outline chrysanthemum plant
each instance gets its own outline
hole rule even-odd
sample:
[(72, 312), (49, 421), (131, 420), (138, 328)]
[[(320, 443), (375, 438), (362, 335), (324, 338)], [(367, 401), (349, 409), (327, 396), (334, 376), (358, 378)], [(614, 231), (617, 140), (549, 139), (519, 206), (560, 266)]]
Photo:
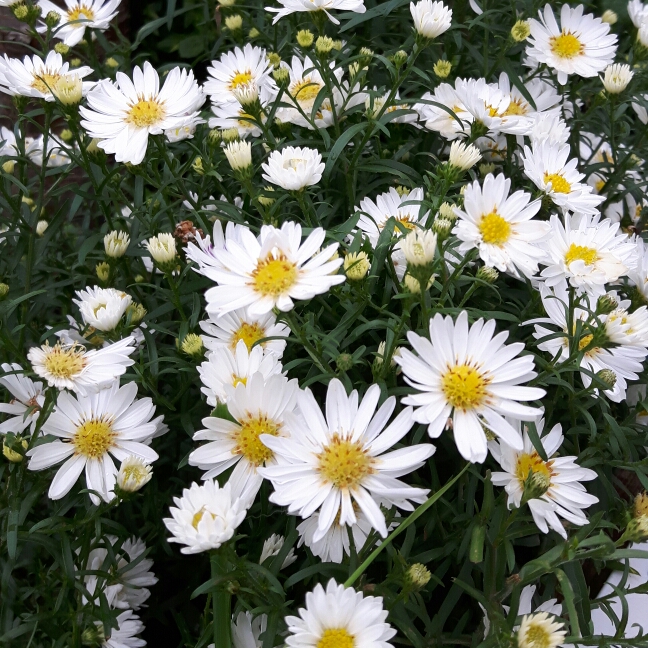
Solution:
[[(648, 406), (645, 365), (648, 354), (648, 252), (642, 238), (646, 220), (648, 8), (638, 0), (614, 7), (473, 0), (446, 5), (428, 0), (281, 0), (268, 6), (254, 2), (141, 3), (146, 20), (131, 41), (118, 28), (119, 0), (1, 2), (22, 24), (23, 57), (0, 59), (0, 90), (4, 96), (0, 148), (0, 435), (0, 644), (25, 647), (138, 646), (365, 648), (452, 646), (647, 646), (645, 636), (626, 636), (628, 594), (646, 588), (629, 584), (630, 558), (648, 558), (635, 544), (648, 537)], [(597, 596), (612, 570), (623, 572), (614, 596)], [(606, 616), (617, 636), (601, 635)]]

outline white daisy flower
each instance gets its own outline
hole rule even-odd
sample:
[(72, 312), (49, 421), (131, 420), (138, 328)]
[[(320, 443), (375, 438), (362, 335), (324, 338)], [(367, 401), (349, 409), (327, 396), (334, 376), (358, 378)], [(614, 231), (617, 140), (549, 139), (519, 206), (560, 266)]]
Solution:
[(240, 500), (232, 495), (230, 482), (221, 488), (216, 480), (207, 480), (200, 485), (194, 482), (190, 487), (183, 490), (182, 498), (174, 497), (175, 507), (170, 507), (171, 518), (164, 518), (163, 522), (172, 535), (169, 541), (187, 545), (181, 548), (182, 554), (193, 554), (218, 548), (233, 537), (235, 531), (244, 519), (247, 512)]
[(235, 421), (214, 417), (207, 417), (202, 421), (206, 428), (195, 433), (193, 440), (198, 441), (209, 441), (189, 454), (189, 464), (196, 466), (205, 472), (202, 479), (210, 479), (235, 466), (229, 481), (233, 494), (246, 503), (251, 502), (257, 494), (263, 480), (259, 470), (261, 466), (275, 464), (275, 453), (260, 437), (283, 436), (289, 433), (288, 423), (290, 413), (294, 410), (298, 388), (297, 379), (290, 380), (277, 373), (266, 378), (260, 373), (252, 374), (245, 384), (240, 383), (235, 387), (225, 386), (228, 411)]
[(120, 388), (116, 381), (111, 387), (92, 394), (73, 396), (65, 392), (59, 395), (56, 407), (43, 426), (43, 434), (56, 436), (63, 440), (41, 444), (28, 451), (30, 470), (43, 470), (67, 459), (53, 478), (48, 494), (51, 499), (58, 500), (69, 492), (85, 467), (86, 487), (97, 492), (90, 495), (92, 502), (98, 506), (101, 497), (106, 502), (113, 500), (117, 469), (110, 455), (121, 462), (132, 454), (150, 463), (159, 457), (147, 444), (158, 429), (157, 422), (151, 420), (155, 412), (155, 407), (150, 398), (136, 400), (138, 386), (132, 382)]
[(136, 165), (142, 162), (146, 153), (149, 135), (161, 134), (170, 129), (180, 128), (193, 122), (205, 99), (202, 88), (195, 81), (193, 72), (176, 67), (169, 72), (161, 88), (158, 73), (148, 61), (141, 67), (135, 66), (132, 80), (122, 72), (116, 72), (116, 82), (104, 80), (97, 84), (87, 96), (88, 108), (82, 105), (79, 109), (83, 119), (81, 123), (90, 136), (99, 140), (98, 147), (110, 154), (115, 154), (116, 162), (126, 162)]
[[(39, 0), (38, 4), (41, 9), (41, 15), (45, 16), (50, 12), (56, 12), (61, 16), (61, 20), (52, 32), (53, 37), (61, 40), (70, 47), (77, 45), (84, 37), (86, 29), (97, 29), (103, 31), (107, 30), (111, 21), (117, 14), (121, 0), (65, 0), (66, 7), (63, 9), (48, 0)], [(47, 31), (46, 25), (41, 25), (36, 29), (42, 33)]]
[(627, 5), (628, 13), (633, 24), (636, 28), (640, 28), (640, 26), (648, 20), (648, 6), (643, 4), (642, 0), (630, 0)]
[(428, 424), (428, 432), (431, 438), (439, 437), (448, 424), (448, 419), (452, 415), (452, 428), (457, 447), (463, 458), (474, 463), (483, 463), (487, 455), (486, 428), (515, 449), (521, 449), (523, 444), (520, 433), (504, 417), (527, 421), (539, 418), (541, 410), (519, 403), (543, 398), (545, 390), (520, 384), (536, 378), (533, 357), (529, 355), (515, 358), (525, 349), (522, 343), (503, 345), (509, 333), (504, 331), (493, 337), (496, 320), (477, 320), (469, 329), (467, 312), (462, 310), (455, 323), (452, 318), (436, 314), (429, 324), (429, 339), (412, 332), (408, 332), (408, 340), (418, 355), (404, 348), (395, 360), (402, 368), (406, 382), (416, 389), (417, 393), (405, 397), (402, 402), (416, 407), (412, 416), (416, 422)]
[[(282, 357), (290, 331), (289, 327), (276, 321), (274, 314), (270, 312), (263, 315), (252, 315), (244, 307), (223, 315), (217, 318), (201, 321), (200, 325), (203, 332), (203, 342), (206, 348), (211, 351), (216, 351), (222, 348), (227, 348), (234, 352), (239, 341), (243, 341), (251, 352), (255, 343), (267, 353), (272, 353), (278, 358)], [(263, 342), (258, 342), (265, 338), (273, 338)]]
[(563, 85), (567, 82), (569, 75), (576, 74), (582, 77), (595, 77), (613, 62), (617, 47), (617, 36), (610, 33), (610, 25), (591, 14), (583, 15), (584, 9), (583, 4), (573, 8), (566, 4), (561, 7), (559, 26), (554, 15), (551, 5), (547, 4), (539, 13), (540, 21), (533, 19), (528, 20), (531, 34), (526, 50), (526, 54), (531, 62), (546, 64), (556, 72), (558, 82)]
[[(283, 536), (276, 534), (272, 534), (263, 544), (261, 555), (259, 559), (259, 564), (263, 564), (267, 559), (278, 555), (281, 551), (285, 542), (285, 538)], [(283, 562), (280, 569), (284, 569), (294, 563), (297, 559), (293, 548), (291, 548)]]
[(131, 336), (97, 350), (86, 351), (85, 347), (79, 344), (65, 345), (58, 343), (52, 347), (48, 344), (31, 348), (27, 356), (35, 373), (46, 380), (49, 386), (59, 389), (67, 389), (77, 392), (95, 391), (111, 383), (126, 372), (126, 368), (134, 364), (134, 360), (128, 357), (135, 349), (135, 339)]
[[(263, 614), (254, 618), (249, 612), (239, 612), (237, 616), (232, 618), (232, 644), (233, 648), (262, 648), (263, 643), (260, 637), (267, 629), (267, 616)], [(214, 644), (210, 644), (207, 648), (214, 648)]]
[(452, 16), (452, 10), (447, 8), (441, 1), (421, 0), (415, 4), (414, 2), (410, 2), (410, 10), (416, 32), (426, 38), (433, 39), (450, 29)]
[[(424, 198), (424, 188), (415, 188), (410, 191), (399, 194), (393, 187), (389, 191), (376, 196), (375, 201), (369, 198), (364, 198), (356, 209), (356, 213), (360, 212), (358, 226), (365, 234), (374, 248), (376, 247), (379, 237), (387, 222), (391, 218), (408, 231), (412, 231), (419, 227), (424, 227), (429, 215), (429, 211), (422, 212), (422, 202)], [(397, 245), (390, 254), (398, 279), (402, 280), (405, 274), (407, 263), (406, 258), (401, 246)], [(394, 235), (401, 238), (405, 235), (395, 223), (394, 230)]]
[(338, 20), (329, 12), (333, 9), (345, 11), (350, 11), (358, 13), (365, 13), (366, 9), (364, 5), (364, 0), (277, 0), (282, 6), (281, 10), (278, 8), (266, 7), (266, 11), (278, 14), (273, 18), (273, 24), (276, 24), (281, 18), (296, 12), (310, 12), (323, 11), (329, 19), (335, 24), (340, 24)]
[(151, 597), (149, 588), (159, 582), (151, 570), (154, 561), (147, 558), (140, 558), (146, 551), (146, 545), (143, 540), (137, 538), (127, 539), (117, 549), (118, 537), (109, 535), (105, 540), (111, 544), (111, 555), (114, 555), (115, 562), (107, 562), (108, 551), (103, 545), (90, 551), (85, 569), (87, 571), (108, 571), (108, 566), (114, 578), (108, 580), (101, 576), (94, 574), (86, 575), (83, 579), (87, 590), (92, 594), (96, 593), (99, 588), (103, 591), (111, 608), (137, 610)]
[(316, 149), (288, 146), (279, 151), (273, 151), (269, 156), (267, 162), (262, 164), (263, 173), (262, 178), (289, 191), (299, 191), (308, 186), (316, 185), (320, 181), (325, 168), (321, 155)]
[[(16, 95), (43, 99), (49, 102), (54, 102), (52, 91), (60, 79), (71, 79), (75, 76), (82, 79), (93, 72), (92, 68), (84, 65), (71, 70), (68, 63), (63, 61), (63, 57), (55, 51), (49, 51), (44, 61), (37, 53), (31, 56), (25, 56), (23, 60), (15, 58), (10, 58), (5, 54), (4, 59), (0, 59), (0, 91), (10, 95)], [(84, 97), (96, 82), (82, 82), (82, 92)]]
[(249, 229), (247, 226), (228, 221), (224, 232), (223, 226), (220, 220), (214, 221), (213, 236), (196, 234), (195, 242), (191, 241), (188, 243), (185, 251), (186, 258), (196, 263), (198, 267), (195, 271), (201, 274), (205, 274), (205, 268), (212, 267), (219, 269), (225, 268), (215, 255), (215, 251), (223, 251), (226, 247), (226, 242), (231, 239), (241, 244), (241, 233)]
[[(101, 648), (140, 648), (146, 645), (146, 641), (137, 636), (145, 628), (139, 617), (131, 610), (127, 610), (117, 615), (117, 628), (111, 629), (109, 634), (104, 638), (101, 644)], [(104, 626), (98, 621), (94, 623), (101, 632)]]
[(441, 83), (435, 88), (434, 93), (426, 92), (422, 97), (423, 102), (414, 105), (413, 109), (417, 111), (426, 129), (437, 132), (447, 140), (453, 140), (469, 132), (473, 117), (464, 104), (457, 91), (453, 86), (447, 83)]
[(612, 223), (606, 219), (601, 220), (597, 217), (571, 215), (566, 213), (564, 226), (557, 214), (550, 218), (551, 236), (541, 243), (546, 253), (545, 268), (540, 275), (550, 287), (566, 281), (580, 292), (585, 291), (595, 295), (605, 294), (605, 284), (616, 281), (637, 265), (636, 246), (629, 240), (627, 234), (619, 234), (619, 223)]
[(285, 640), (286, 646), (292, 648), (361, 648), (394, 648), (388, 641), (396, 635), (396, 631), (386, 621), (389, 612), (383, 609), (382, 597), (365, 596), (351, 588), (346, 588), (331, 579), (325, 589), (319, 584), (306, 595), (306, 608), (299, 608), (299, 617), (287, 616), (285, 620), (288, 627), (288, 635)]
[(611, 94), (617, 94), (625, 90), (634, 76), (634, 73), (628, 64), (616, 64), (608, 65), (605, 69), (604, 76), (602, 81), (606, 91)]
[(111, 331), (115, 329), (126, 311), (132, 302), (132, 297), (124, 292), (111, 288), (102, 288), (98, 286), (75, 292), (80, 299), (72, 299), (78, 306), (83, 320), (86, 325), (100, 331)]
[(33, 433), (45, 399), (43, 384), (32, 380), (24, 375), (24, 371), (20, 365), (15, 363), (3, 363), (1, 367), (4, 373), (0, 378), (0, 385), (6, 388), (13, 397), (8, 403), (0, 403), (0, 412), (8, 416), (0, 425), (0, 434), (14, 433), (18, 434), (27, 428)]
[(496, 177), (488, 173), (481, 187), (477, 180), (465, 190), (463, 210), (455, 207), (455, 212), (459, 219), (453, 233), (462, 241), (457, 251), (463, 254), (476, 247), (479, 251), (480, 257), (486, 265), (520, 278), (520, 274), (530, 277), (537, 273), (539, 261), (543, 259), (544, 251), (532, 244), (546, 237), (550, 230), (549, 223), (532, 220), (542, 206), (539, 200), (530, 202), (531, 195), (519, 190), (509, 196), (511, 181), (500, 174)]
[(582, 526), (588, 522), (582, 510), (598, 502), (598, 498), (589, 494), (580, 482), (596, 479), (596, 472), (576, 465), (576, 456), (557, 457), (557, 453), (564, 439), (561, 424), (556, 424), (547, 435), (542, 437), (544, 419), (537, 421), (537, 431), (548, 460), (544, 461), (532, 444), (526, 428), (523, 433), (524, 447), (520, 450), (515, 450), (503, 443), (491, 442), (490, 448), (493, 455), (502, 468), (504, 472), (493, 472), (492, 477), (493, 484), (504, 487), (508, 496), (508, 507), (521, 508), (527, 483), (527, 502), (535, 523), (543, 533), (548, 533), (550, 528), (558, 532), (563, 538), (567, 539), (567, 532), (557, 516), (562, 517), (575, 525)]
[(532, 79), (524, 83), (524, 88), (533, 100), (535, 107), (531, 104), (516, 86), (512, 84), (506, 72), (501, 72), (498, 82), (498, 89), (511, 100), (504, 113), (505, 116), (515, 116), (528, 119), (530, 128), (538, 117), (550, 111), (554, 115), (559, 116), (557, 108), (562, 100), (562, 97), (550, 83), (540, 79)]
[(349, 530), (353, 538), (354, 547), (357, 553), (364, 547), (367, 538), (373, 529), (371, 523), (367, 517), (358, 506), (354, 505), (357, 521), (353, 525), (342, 524), (335, 520), (326, 533), (321, 538), (318, 532), (320, 513), (316, 511), (297, 526), (297, 530), (300, 534), (299, 547), (305, 544), (315, 556), (324, 562), (342, 563), (345, 555), (349, 556), (351, 553), (349, 535)]
[(571, 131), (569, 127), (557, 112), (550, 111), (536, 116), (528, 134), (533, 148), (545, 141), (549, 146), (554, 145), (559, 147), (567, 143), (569, 139)]
[(580, 181), (586, 176), (577, 171), (578, 158), (569, 159), (570, 151), (569, 145), (556, 145), (545, 142), (534, 144), (532, 149), (525, 145), (523, 158), (525, 175), (558, 206), (564, 211), (572, 211), (589, 215), (598, 213), (598, 205), (605, 200), (605, 197), (593, 194), (590, 186)]
[(212, 61), (212, 66), (207, 69), (209, 76), (203, 87), (205, 93), (209, 95), (213, 103), (217, 105), (232, 102), (240, 105), (233, 91), (243, 85), (253, 84), (260, 88), (271, 90), (276, 89), (271, 76), (273, 67), (268, 60), (266, 50), (247, 43), (243, 49), (236, 47), (231, 51), (224, 53), (218, 61)]
[(430, 444), (414, 445), (387, 452), (406, 435), (412, 425), (411, 408), (404, 409), (391, 424), (385, 427), (396, 405), (395, 397), (389, 397), (376, 412), (381, 388), (377, 385), (370, 386), (361, 402), (355, 389), (348, 397), (342, 383), (336, 378), (329, 383), (326, 401), (326, 419), (310, 390), (300, 392), (297, 398), (299, 410), (306, 424), (292, 416), (286, 421), (289, 435), (282, 437), (264, 434), (259, 439), (278, 456), (277, 464), (259, 470), (262, 476), (271, 480), (275, 491), (270, 497), (271, 502), (288, 507), (288, 512), (306, 518), (319, 509), (318, 529), (312, 540), (318, 541), (328, 532), (339, 516), (338, 524), (357, 524), (354, 501), (382, 537), (388, 536), (385, 517), (375, 498), (405, 510), (414, 510), (409, 500), (418, 503), (426, 500), (427, 490), (409, 486), (396, 478), (420, 468), (436, 449)]
[(227, 402), (226, 386), (236, 387), (239, 383), (246, 384), (248, 379), (258, 371), (266, 380), (270, 375), (281, 374), (282, 366), (277, 356), (271, 353), (265, 353), (261, 345), (249, 350), (244, 340), (239, 340), (233, 352), (228, 346), (223, 346), (209, 354), (208, 359), (197, 368), (203, 385), (200, 390), (207, 396), (207, 403), (215, 408), (220, 403)]
[(332, 286), (344, 282), (345, 276), (332, 274), (343, 262), (342, 258), (331, 259), (339, 244), (332, 244), (320, 249), (327, 233), (321, 228), (314, 229), (305, 241), (301, 242), (301, 226), (293, 222), (285, 222), (280, 229), (268, 225), (263, 226), (259, 240), (247, 229), (241, 232), (241, 243), (229, 239), (224, 250), (213, 250), (214, 255), (225, 268), (205, 268), (204, 275), (221, 284), (206, 290), (207, 312), (213, 317), (246, 307), (251, 315), (269, 313), (274, 307), (284, 312), (293, 309), (293, 299), (310, 299), (329, 290)]
[(534, 614), (524, 616), (517, 634), (517, 644), (518, 648), (558, 648), (565, 641), (566, 633), (564, 623), (551, 616), (545, 612), (539, 612)]
[[(615, 402), (620, 402), (625, 398), (628, 380), (636, 380), (643, 369), (642, 363), (648, 354), (648, 350), (644, 346), (632, 345), (628, 346), (624, 345), (591, 346), (594, 339), (594, 330), (599, 327), (599, 321), (592, 318), (591, 313), (596, 311), (595, 298), (589, 295), (583, 295), (583, 308), (578, 305), (574, 308), (574, 319), (570, 326), (574, 331), (578, 320), (589, 323), (589, 328), (583, 331), (578, 346), (584, 353), (580, 362), (582, 382), (587, 389), (592, 381), (591, 375), (606, 370), (613, 372), (616, 380), (612, 388), (603, 390), (606, 397)], [(567, 337), (555, 337), (556, 329), (565, 333), (569, 330), (567, 319), (569, 296), (566, 283), (562, 282), (551, 290), (545, 286), (539, 286), (544, 309), (549, 318), (540, 318), (526, 322), (535, 324), (534, 338), (542, 340), (537, 347), (563, 362), (570, 358), (569, 341)], [(619, 327), (617, 323), (614, 327), (619, 333)], [(549, 324), (552, 328), (544, 326)]]

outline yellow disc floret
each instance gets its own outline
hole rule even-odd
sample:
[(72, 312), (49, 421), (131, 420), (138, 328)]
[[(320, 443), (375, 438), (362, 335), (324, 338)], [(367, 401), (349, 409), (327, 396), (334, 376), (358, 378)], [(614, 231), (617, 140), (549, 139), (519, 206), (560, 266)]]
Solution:
[(508, 241), (511, 235), (511, 224), (502, 217), (495, 211), (495, 210), (483, 216), (480, 221), (478, 227), (484, 243), (501, 246)]
[(550, 38), (550, 46), (552, 51), (557, 57), (562, 58), (571, 59), (583, 53), (584, 47), (578, 38), (569, 32), (564, 32), (557, 36)]
[(310, 77), (307, 77), (296, 82), (290, 89), (290, 93), (292, 97), (301, 103), (312, 101), (317, 97), (323, 85), (310, 79)]
[(259, 436), (262, 434), (268, 434), (274, 436), (278, 436), (280, 429), (280, 424), (274, 421), (269, 419), (264, 415), (248, 418), (242, 421), (240, 430), (235, 435), (236, 447), (231, 451), (235, 454), (243, 455), (253, 466), (261, 466), (273, 456), (273, 452), (260, 441)]
[(77, 429), (72, 440), (77, 453), (85, 456), (91, 459), (96, 459), (102, 457), (113, 446), (116, 435), (112, 428), (111, 421), (100, 419), (90, 419), (81, 424)]
[(241, 85), (247, 84), (251, 82), (253, 78), (253, 76), (250, 70), (245, 70), (247, 71), (238, 72), (234, 75), (230, 81), (229, 85), (229, 89), (232, 90), (236, 88)]
[(68, 379), (79, 374), (83, 369), (85, 365), (84, 355), (85, 351), (83, 347), (77, 346), (64, 347), (58, 344), (46, 351), (46, 356), (44, 360), (44, 365), (47, 372), (56, 378), (63, 378)]
[(34, 77), (32, 82), (31, 87), (44, 94), (50, 93), (55, 87), (57, 83), (62, 77), (59, 73), (43, 71), (39, 73), (34, 73)]
[(257, 266), (252, 275), (253, 283), (255, 290), (264, 296), (271, 296), (276, 297), (286, 292), (296, 283), (298, 276), (297, 266), (282, 255), (277, 257), (269, 256), (265, 259), (259, 261)]
[(319, 473), (325, 480), (340, 489), (352, 489), (361, 483), (369, 475), (373, 473), (373, 460), (358, 442), (348, 441), (335, 434), (330, 443), (319, 455)]
[[(82, 4), (78, 6), (71, 9), (67, 12), (68, 22), (86, 20), (90, 21), (94, 20), (95, 16), (94, 11), (86, 5)], [(79, 26), (83, 25), (79, 22)]]
[(239, 341), (243, 340), (249, 351), (250, 351), (255, 343), (266, 336), (266, 330), (257, 323), (251, 323), (243, 322), (239, 328), (232, 336), (230, 344), (230, 348), (234, 351)]
[(141, 99), (131, 106), (126, 117), (126, 121), (140, 128), (144, 128), (152, 126), (158, 123), (164, 119), (166, 112), (163, 104), (154, 99)]
[(456, 408), (463, 409), (463, 410), (476, 408), (484, 402), (488, 395), (487, 386), (489, 381), (483, 374), (473, 367), (466, 365), (458, 365), (449, 369), (442, 377), (442, 389), (449, 404)]
[(552, 187), (552, 191), (559, 193), (570, 193), (571, 189), (571, 186), (569, 182), (565, 180), (565, 178), (559, 174), (554, 174), (544, 173), (544, 181), (546, 184), (551, 183)]
[(317, 643), (316, 648), (355, 648), (356, 644), (353, 636), (345, 629), (339, 628), (341, 629), (329, 629), (325, 630), (321, 638)]
[(541, 475), (548, 480), (550, 480), (552, 473), (551, 466), (551, 462), (545, 462), (535, 450), (531, 453), (524, 453), (518, 456), (515, 473), (518, 480), (523, 484), (526, 480), (530, 472)]
[(565, 254), (565, 264), (570, 265), (573, 261), (582, 260), (585, 264), (590, 265), (594, 264), (598, 259), (599, 257), (597, 249), (579, 245), (572, 243)]

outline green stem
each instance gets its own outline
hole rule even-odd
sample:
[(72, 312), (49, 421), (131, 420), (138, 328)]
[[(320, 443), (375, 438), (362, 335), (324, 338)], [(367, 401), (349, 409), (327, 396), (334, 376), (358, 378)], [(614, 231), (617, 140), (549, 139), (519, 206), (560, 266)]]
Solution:
[[(215, 587), (212, 593), (212, 618), (214, 644), (215, 648), (231, 648), (231, 595), (229, 591), (223, 588), (222, 583), (218, 583)], [(210, 557), (212, 579), (218, 579), (228, 572), (226, 546), (222, 547), (211, 552)]]
[(467, 470), (471, 464), (467, 463), (462, 470), (439, 490), (432, 495), (429, 499), (406, 518), (368, 557), (352, 574), (344, 583), (344, 587), (351, 587), (353, 584), (364, 572), (381, 552), (386, 547), (401, 533), (420, 517), (454, 485)]

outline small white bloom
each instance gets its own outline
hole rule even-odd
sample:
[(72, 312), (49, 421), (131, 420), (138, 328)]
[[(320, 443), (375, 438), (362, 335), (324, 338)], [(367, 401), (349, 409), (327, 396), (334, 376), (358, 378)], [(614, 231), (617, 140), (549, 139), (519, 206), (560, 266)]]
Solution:
[(564, 628), (564, 623), (551, 616), (545, 612), (540, 612), (533, 614), (524, 616), (517, 634), (517, 644), (518, 648), (558, 648), (563, 642), (567, 634)]
[(382, 597), (365, 596), (351, 588), (346, 588), (331, 579), (325, 589), (320, 583), (306, 595), (306, 608), (299, 608), (299, 616), (287, 616), (288, 635), (285, 639), (288, 648), (361, 648), (395, 648), (388, 641), (396, 635), (396, 631), (386, 621), (388, 613), (383, 607)]
[(410, 10), (416, 31), (422, 36), (430, 39), (435, 38), (448, 30), (451, 26), (452, 10), (448, 8), (441, 1), (424, 0), (420, 0), (415, 5), (414, 1), (410, 3)]
[(591, 14), (584, 15), (584, 5), (573, 8), (566, 4), (561, 7), (559, 27), (550, 4), (546, 4), (543, 11), (539, 11), (540, 21), (530, 18), (529, 23), (531, 31), (526, 53), (532, 63), (545, 63), (556, 72), (559, 83), (564, 85), (572, 73), (586, 78), (596, 76), (612, 63), (617, 49), (617, 36), (610, 33), (610, 25)]
[(628, 13), (634, 26), (638, 28), (645, 22), (648, 17), (648, 6), (643, 4), (642, 0), (630, 0), (627, 5)]
[(122, 491), (127, 492), (134, 492), (138, 491), (152, 479), (152, 469), (150, 465), (137, 456), (131, 455), (122, 461), (117, 477), (117, 484)]
[(323, 11), (330, 20), (337, 25), (339, 22), (334, 16), (329, 13), (331, 9), (336, 9), (344, 11), (352, 11), (358, 13), (365, 13), (366, 9), (364, 5), (364, 0), (277, 0), (284, 7), (280, 9), (267, 6), (266, 10), (277, 14), (272, 21), (275, 25), (281, 18), (296, 12), (306, 12)]
[(603, 81), (603, 84), (606, 91), (611, 94), (617, 94), (625, 90), (630, 82), (635, 73), (631, 71), (629, 64), (614, 64), (608, 66), (605, 70)]
[(90, 136), (99, 140), (98, 147), (110, 154), (114, 154), (116, 162), (126, 162), (136, 165), (142, 162), (147, 151), (149, 135), (156, 135), (194, 123), (205, 98), (202, 88), (196, 82), (192, 71), (175, 67), (167, 74), (161, 89), (159, 75), (147, 60), (142, 67), (135, 66), (132, 80), (122, 72), (116, 72), (116, 82), (102, 80), (87, 94), (88, 107), (80, 106), (80, 112), (83, 118), (81, 124)]
[(53, 478), (48, 494), (52, 500), (60, 499), (69, 492), (85, 467), (86, 487), (96, 492), (89, 495), (93, 503), (99, 505), (100, 497), (107, 502), (113, 500), (117, 471), (110, 454), (120, 461), (133, 454), (148, 462), (154, 462), (159, 456), (147, 445), (157, 430), (157, 422), (151, 420), (155, 412), (155, 407), (149, 397), (136, 401), (137, 385), (133, 381), (120, 388), (117, 381), (110, 388), (86, 395), (73, 396), (65, 392), (59, 395), (55, 409), (43, 426), (43, 433), (63, 439), (42, 444), (28, 451), (30, 470), (43, 470), (67, 459)]
[(241, 242), (227, 239), (224, 250), (213, 249), (213, 253), (223, 268), (207, 267), (203, 273), (220, 285), (206, 290), (207, 311), (210, 316), (218, 316), (246, 306), (250, 314), (257, 315), (268, 313), (275, 307), (282, 311), (290, 311), (294, 305), (293, 299), (310, 299), (329, 290), (332, 286), (344, 282), (345, 276), (332, 274), (343, 262), (342, 258), (331, 259), (339, 244), (329, 245), (321, 249), (326, 233), (322, 228), (315, 228), (302, 244), (301, 225), (288, 221), (280, 229), (267, 225), (263, 226), (259, 238), (255, 237), (249, 229), (245, 228), (240, 232)]
[[(267, 559), (278, 555), (282, 550), (285, 540), (283, 536), (277, 534), (273, 534), (264, 542), (259, 562), (259, 564), (263, 564)], [(281, 569), (284, 569), (295, 562), (297, 559), (293, 548), (291, 548), (282, 564)]]
[(225, 387), (229, 385), (235, 387), (239, 384), (246, 384), (248, 379), (255, 373), (260, 372), (266, 380), (270, 375), (281, 374), (282, 366), (275, 354), (265, 352), (261, 345), (249, 350), (244, 340), (239, 340), (233, 352), (228, 346), (222, 346), (210, 353), (207, 360), (197, 368), (203, 385), (200, 390), (207, 396), (207, 403), (213, 407), (227, 401), (227, 393)]
[(298, 191), (316, 184), (320, 181), (325, 167), (321, 155), (316, 149), (287, 146), (280, 151), (275, 151), (270, 154), (267, 163), (262, 164), (263, 174), (264, 179), (287, 190)]
[[(118, 14), (117, 10), (121, 0), (66, 0), (65, 10), (48, 0), (39, 0), (38, 4), (42, 10), (40, 15), (45, 16), (52, 10), (61, 16), (61, 20), (52, 34), (53, 37), (61, 40), (70, 47), (77, 45), (84, 37), (86, 29), (95, 29), (103, 31), (107, 30), (111, 20)], [(41, 25), (36, 29), (43, 33), (47, 31), (46, 25)]]
[(176, 259), (177, 254), (175, 237), (170, 233), (162, 233), (148, 239), (145, 244), (146, 247), (154, 261), (161, 265), (168, 264)]
[(449, 156), (449, 164), (463, 171), (466, 171), (476, 164), (481, 158), (481, 154), (477, 148), (471, 144), (466, 144), (454, 141), (451, 145)]
[(45, 399), (43, 386), (42, 382), (35, 382), (23, 374), (24, 369), (18, 364), (3, 363), (1, 367), (4, 373), (0, 378), (0, 384), (8, 390), (13, 397), (9, 403), (0, 403), (0, 412), (9, 416), (0, 425), (0, 434), (6, 434), (10, 432), (18, 434), (30, 426), (32, 434)]
[(128, 357), (136, 349), (134, 337), (128, 337), (102, 348), (86, 351), (85, 347), (79, 344), (64, 345), (59, 343), (52, 347), (47, 344), (40, 347), (32, 347), (27, 356), (35, 373), (46, 380), (50, 386), (60, 389), (67, 389), (80, 393), (97, 390), (111, 383), (126, 372), (126, 368), (134, 364), (134, 360)]
[(63, 76), (57, 80), (52, 88), (52, 92), (58, 101), (67, 106), (79, 104), (83, 97), (83, 84), (81, 78), (76, 74), (73, 75)]
[(420, 468), (435, 451), (430, 444), (413, 445), (388, 452), (391, 447), (405, 436), (412, 426), (411, 408), (406, 408), (385, 428), (396, 404), (395, 396), (389, 397), (376, 412), (381, 390), (378, 385), (371, 385), (360, 403), (356, 390), (349, 395), (338, 378), (329, 383), (326, 401), (326, 419), (310, 390), (300, 391), (297, 396), (299, 410), (307, 425), (293, 415), (286, 420), (289, 437), (261, 435), (260, 441), (277, 455), (277, 464), (259, 469), (260, 474), (271, 481), (275, 490), (269, 500), (281, 506), (288, 506), (288, 512), (307, 518), (319, 509), (318, 529), (313, 538), (316, 542), (327, 533), (339, 516), (339, 524), (354, 524), (358, 521), (354, 509), (354, 502), (382, 537), (388, 536), (385, 517), (376, 500), (407, 510), (414, 510), (411, 501), (419, 503), (426, 499), (428, 490), (411, 487), (396, 478)]
[(244, 519), (247, 512), (239, 499), (232, 496), (230, 483), (221, 488), (216, 480), (207, 480), (200, 485), (194, 482), (190, 487), (183, 490), (182, 498), (174, 497), (175, 507), (170, 507), (171, 518), (164, 518), (163, 522), (172, 535), (169, 541), (185, 545), (180, 552), (184, 554), (193, 554), (218, 548), (233, 537), (235, 531)]
[(127, 250), (130, 242), (130, 237), (126, 232), (113, 230), (104, 237), (104, 245), (106, 256), (113, 258), (119, 258), (123, 256)]
[(414, 229), (401, 239), (398, 244), (403, 253), (408, 264), (414, 266), (428, 265), (433, 261), (436, 253), (437, 237), (433, 231), (427, 230)]
[(534, 420), (540, 417), (540, 410), (524, 405), (519, 402), (540, 399), (545, 395), (545, 390), (521, 385), (536, 376), (533, 357), (529, 355), (518, 357), (525, 346), (521, 343), (503, 345), (509, 333), (503, 332), (494, 337), (495, 321), (478, 320), (469, 328), (467, 311), (462, 311), (454, 322), (451, 316), (434, 315), (429, 324), (429, 339), (410, 331), (407, 337), (417, 355), (404, 348), (395, 360), (402, 368), (406, 382), (417, 392), (402, 399), (403, 404), (416, 406), (412, 417), (416, 422), (428, 424), (428, 432), (431, 438), (439, 438), (452, 415), (454, 440), (460, 453), (465, 459), (474, 463), (483, 463), (487, 455), (487, 439), (484, 428), (488, 429), (515, 449), (522, 449), (523, 443), (520, 433), (504, 417), (511, 417), (517, 420)]
[(124, 292), (111, 288), (103, 288), (97, 286), (75, 292), (79, 299), (73, 300), (79, 308), (84, 324), (97, 330), (107, 332), (115, 329), (126, 311), (132, 302), (132, 297)]
[(253, 81), (252, 81), (238, 85), (232, 89), (232, 93), (237, 101), (244, 107), (255, 104), (259, 99), (259, 86)]
[(252, 163), (251, 150), (251, 144), (244, 140), (236, 140), (231, 142), (224, 148), (224, 152), (233, 171), (243, 171), (250, 167)]

